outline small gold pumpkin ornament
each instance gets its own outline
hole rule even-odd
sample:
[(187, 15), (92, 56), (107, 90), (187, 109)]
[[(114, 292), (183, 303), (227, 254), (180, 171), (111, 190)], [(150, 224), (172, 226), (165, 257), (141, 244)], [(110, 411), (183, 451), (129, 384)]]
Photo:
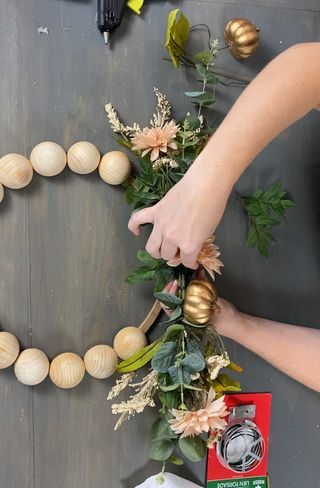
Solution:
[(140, 329), (136, 327), (125, 327), (119, 331), (116, 335), (114, 339), (114, 349), (116, 353), (120, 358), (124, 360), (130, 357), (141, 349), (147, 345), (147, 339), (145, 333)]
[(20, 382), (26, 385), (31, 386), (37, 385), (41, 383), (47, 377), (49, 370), (49, 362), (48, 358), (44, 352), (38, 349), (34, 348), (28, 348), (21, 352), (16, 361), (14, 365), (14, 371), (15, 375)]
[(12, 365), (16, 359), (19, 353), (20, 348), (18, 340), (14, 335), (8, 332), (2, 331), (0, 333), (0, 369), (6, 368)]
[(103, 181), (111, 185), (119, 185), (125, 182), (129, 177), (131, 173), (131, 164), (126, 154), (120, 151), (110, 151), (103, 156), (100, 163), (99, 168), (99, 174)]
[(53, 383), (57, 386), (61, 388), (66, 389), (72, 388), (78, 385), (82, 380), (84, 376), (85, 372), (85, 368), (84, 363), (81, 357), (76, 354), (71, 352), (66, 352), (68, 353), (63, 353), (55, 357), (51, 363), (49, 371), (50, 378)]
[(0, 182), (0, 203), (1, 203), (4, 197), (4, 188), (2, 184)]
[(11, 153), (4, 156), (0, 159), (0, 182), (6, 187), (13, 189), (20, 189), (26, 186), (31, 182), (33, 175), (33, 169), (29, 161), (23, 156), (15, 153)]
[(231, 53), (238, 59), (244, 59), (249, 57), (257, 50), (259, 43), (259, 29), (249, 20), (245, 18), (234, 18), (229, 20), (225, 27), (224, 33), (224, 37), (226, 42), (229, 46)]
[(68, 151), (67, 156), (67, 162), (70, 169), (74, 172), (80, 174), (88, 174), (96, 170), (99, 164), (100, 160), (100, 153), (96, 146), (90, 142), (84, 141), (79, 141), (71, 146)]
[(185, 318), (192, 324), (201, 325), (208, 323), (214, 309), (219, 307), (215, 304), (218, 298), (216, 287), (213, 284), (206, 280), (193, 280), (188, 285), (185, 292), (185, 296), (183, 304), (183, 310)]
[(55, 176), (62, 172), (66, 165), (66, 161), (67, 159), (65, 150), (59, 145), (53, 142), (49, 141), (43, 141), (34, 147), (31, 153), (30, 157), (30, 161), (35, 171), (40, 175), (48, 177)]
[(84, 361), (87, 372), (92, 376), (99, 379), (104, 379), (109, 377), (113, 374), (116, 369), (118, 362), (118, 358), (113, 348), (107, 345), (101, 344), (93, 347), (87, 351), (84, 357)]

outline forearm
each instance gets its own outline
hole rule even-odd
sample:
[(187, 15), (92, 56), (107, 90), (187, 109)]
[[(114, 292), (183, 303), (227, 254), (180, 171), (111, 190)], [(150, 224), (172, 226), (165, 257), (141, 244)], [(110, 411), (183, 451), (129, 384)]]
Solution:
[(243, 92), (192, 167), (191, 172), (201, 173), (202, 168), (206, 167), (206, 178), (219, 179), (220, 183), (224, 185), (226, 192), (230, 191), (233, 185), (244, 170), (267, 144), (290, 125), (314, 108), (320, 103), (320, 43), (309, 43), (294, 46), (281, 54), (268, 64)]
[(237, 320), (237, 324), (232, 327), (228, 336), (248, 349), (252, 351), (280, 370), (296, 380), (317, 391), (320, 392), (320, 330), (274, 322), (270, 320), (253, 317), (240, 313)]

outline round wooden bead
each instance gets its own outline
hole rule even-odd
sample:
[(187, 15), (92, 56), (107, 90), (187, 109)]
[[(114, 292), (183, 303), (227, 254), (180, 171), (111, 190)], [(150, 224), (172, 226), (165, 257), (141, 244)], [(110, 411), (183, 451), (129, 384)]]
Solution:
[(36, 385), (42, 382), (47, 377), (49, 370), (49, 362), (48, 358), (45, 353), (38, 349), (34, 348), (30, 348), (21, 352), (16, 361), (14, 365), (14, 372), (18, 380), (23, 384), (31, 386)]
[(19, 343), (16, 337), (12, 333), (2, 331), (0, 334), (0, 369), (6, 368), (13, 364), (17, 357), (19, 353), (20, 348)]
[(35, 146), (32, 151), (30, 157), (30, 161), (35, 171), (41, 175), (47, 177), (54, 176), (62, 172), (66, 165), (67, 158), (66, 153), (63, 148), (59, 145), (53, 142), (49, 141), (44, 141)]
[(50, 365), (49, 374), (52, 382), (57, 386), (61, 388), (66, 389), (72, 388), (78, 385), (82, 380), (84, 376), (85, 372), (85, 368), (84, 363), (81, 357), (76, 354), (69, 352), (63, 353), (54, 358)]
[(1, 203), (4, 197), (4, 188), (2, 184), (0, 182), (0, 203)]
[(88, 174), (94, 171), (98, 167), (100, 160), (100, 153), (94, 144), (86, 141), (81, 141), (72, 145), (68, 151), (67, 156), (67, 160), (69, 168), (74, 172), (80, 174)]
[(23, 156), (19, 154), (12, 153), (4, 156), (0, 159), (0, 182), (5, 186), (12, 189), (19, 189), (24, 187), (28, 185), (32, 179), (33, 175), (33, 170), (31, 165), (29, 161)]
[(110, 377), (114, 372), (118, 363), (118, 358), (113, 348), (107, 345), (98, 345), (93, 347), (87, 351), (84, 357), (84, 361), (87, 372), (92, 376), (99, 379), (104, 379)]
[(126, 359), (130, 357), (141, 349), (147, 345), (147, 340), (146, 336), (143, 331), (136, 327), (125, 327), (119, 331), (116, 335), (114, 339), (114, 349), (117, 355), (122, 359)]
[(99, 167), (99, 173), (102, 180), (111, 185), (119, 185), (125, 182), (129, 177), (131, 173), (131, 164), (126, 154), (120, 151), (112, 151), (105, 154), (102, 158)]

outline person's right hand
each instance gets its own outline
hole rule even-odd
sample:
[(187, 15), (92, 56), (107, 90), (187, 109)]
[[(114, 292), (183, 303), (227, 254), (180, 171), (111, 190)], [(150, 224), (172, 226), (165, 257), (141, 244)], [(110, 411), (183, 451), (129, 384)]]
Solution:
[(197, 258), (202, 245), (209, 236), (214, 232), (222, 217), (231, 188), (223, 178), (213, 182), (209, 175), (209, 165), (213, 163), (208, 163), (208, 172), (204, 171), (202, 167), (191, 166), (186, 174), (164, 197), (161, 201), (154, 206), (133, 213), (128, 224), (129, 229), (136, 235), (140, 235), (140, 226), (146, 223), (153, 223), (153, 230), (146, 245), (146, 249), (154, 258), (161, 258), (167, 261), (173, 259), (179, 252), (182, 264), (189, 268), (194, 269), (198, 267)]

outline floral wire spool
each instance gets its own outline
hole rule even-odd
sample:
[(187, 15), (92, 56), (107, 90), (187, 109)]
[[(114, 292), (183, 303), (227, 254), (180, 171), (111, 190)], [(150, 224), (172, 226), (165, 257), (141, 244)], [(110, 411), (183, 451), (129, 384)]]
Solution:
[(242, 421), (237, 421), (228, 425), (222, 435), (217, 444), (217, 455), (222, 465), (223, 465), (234, 472), (241, 473), (247, 473), (253, 470), (259, 465), (263, 458), (265, 450), (265, 444), (261, 432), (255, 423), (246, 419)]

